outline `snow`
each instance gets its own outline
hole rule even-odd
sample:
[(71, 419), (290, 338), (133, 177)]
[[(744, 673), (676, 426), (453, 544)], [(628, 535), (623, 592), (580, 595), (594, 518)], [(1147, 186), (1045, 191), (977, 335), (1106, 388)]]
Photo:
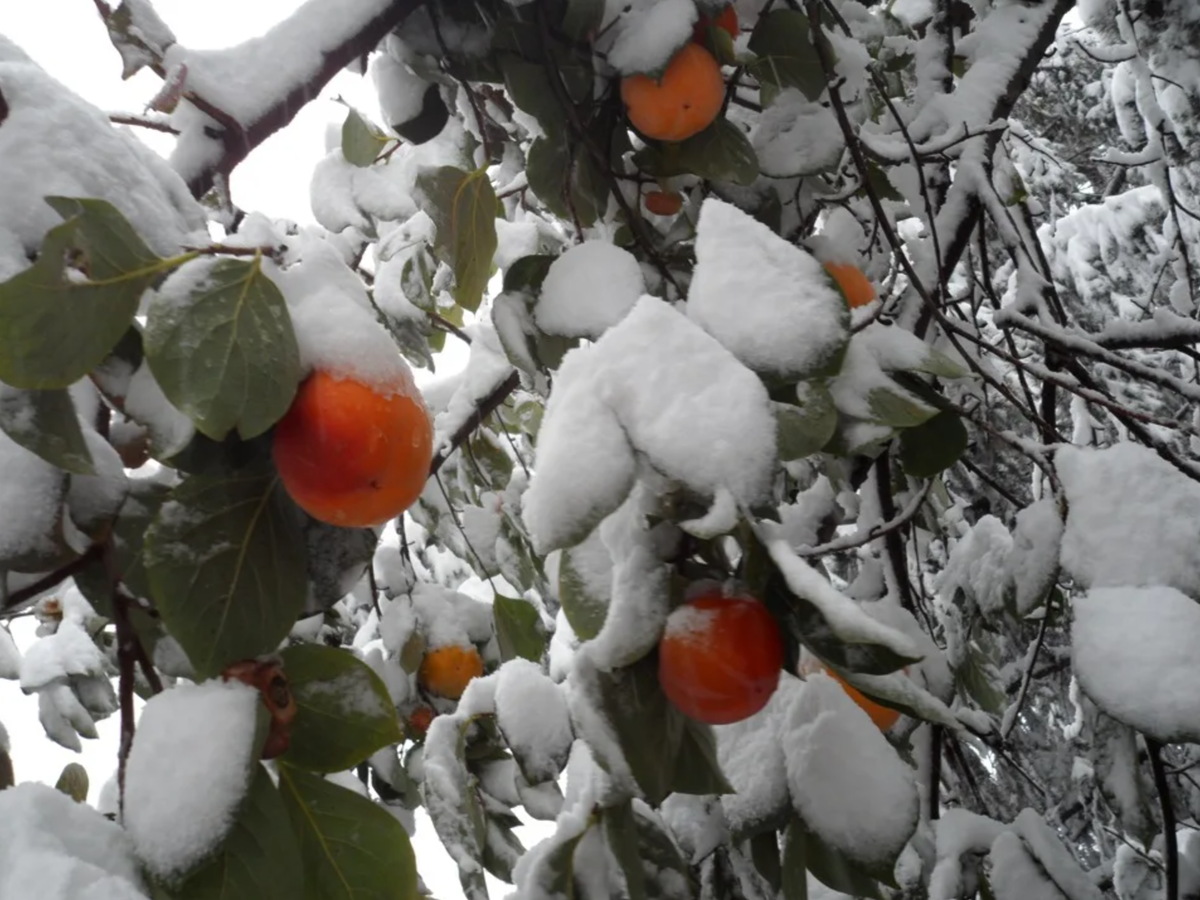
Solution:
[(1008, 558), (1015, 585), (1015, 602), (1018, 615), (1027, 615), (1042, 598), (1057, 576), (1061, 543), (1064, 525), (1055, 500), (1049, 496), (1019, 511), (1016, 516), (1016, 524), (1012, 534), (1012, 548)]
[(864, 866), (889, 868), (907, 843), (918, 821), (919, 805), (914, 771), (904, 764), (868, 716), (832, 678), (820, 673), (808, 677), (797, 701), (792, 705), (781, 736), (790, 792), (797, 812), (825, 843)]
[(743, 504), (751, 504), (767, 490), (775, 465), (775, 421), (764, 385), (715, 340), (666, 303), (645, 295), (625, 318), (592, 345), (569, 352), (558, 372), (538, 438), (536, 468), (524, 500), (524, 520), (540, 552), (579, 542), (602, 518), (618, 508), (632, 486), (637, 469), (635, 451), (656, 471), (710, 497), (723, 487)]
[(59, 625), (55, 633), (41, 638), (31, 645), (21, 661), (20, 682), (22, 689), (27, 692), (38, 691), (56, 681), (64, 682), (71, 677), (106, 673), (106, 660), (103, 653), (85, 630), (77, 622), (64, 620)]
[(90, 531), (101, 523), (109, 523), (122, 507), (129, 490), (129, 480), (120, 457), (113, 445), (99, 435), (90, 425), (84, 424), (82, 433), (92, 459), (95, 475), (71, 475), (66, 498), (72, 519), (80, 528)]
[(124, 413), (135, 421), (146, 426), (150, 433), (153, 448), (160, 455), (167, 458), (182, 449), (191, 441), (195, 432), (194, 426), (190, 419), (169, 402), (153, 375), (147, 362), (143, 361), (129, 379), (124, 391)]
[(631, 253), (606, 241), (592, 240), (572, 247), (550, 264), (534, 312), (537, 327), (549, 334), (596, 339), (607, 329), (619, 322), (634, 306), (646, 288), (639, 262)]
[(848, 336), (849, 314), (844, 300), (831, 284), (821, 264), (812, 255), (784, 240), (763, 224), (729, 203), (709, 196), (701, 207), (695, 244), (696, 264), (688, 296), (687, 314), (752, 370), (796, 378), (814, 374), (834, 364)]
[(1200, 605), (1171, 586), (1132, 587), (1094, 588), (1073, 602), (1075, 617), (1071, 632), (1073, 669), (1083, 691), (1108, 715), (1164, 742), (1200, 740), (1200, 698), (1194, 688), (1200, 675), (1200, 664), (1194, 649), (1200, 634)]
[(491, 638), (493, 620), (491, 606), (459, 592), (449, 590), (438, 585), (423, 582), (416, 585), (411, 596), (417, 618), (429, 648), (453, 645), (466, 646), (471, 643), (485, 643)]
[(428, 83), (414, 74), (402, 63), (386, 51), (372, 58), (369, 71), (376, 88), (380, 108), (384, 117), (384, 124), (392, 127), (408, 123), (419, 115), (422, 109), (424, 97)]
[(1034, 809), (1026, 808), (1019, 813), (1013, 823), (1015, 833), (1023, 839), (1027, 850), (1059, 889), (1071, 900), (1101, 900), (1102, 894), (1083, 869), (1079, 865), (1055, 832)]
[(26, 256), (37, 252), (45, 232), (63, 220), (44, 200), (47, 195), (107, 199), (125, 216), (146, 244), (159, 255), (170, 255), (194, 235), (205, 241), (205, 220), (201, 207), (192, 199), (183, 182), (165, 162), (126, 129), (114, 129), (103, 112), (80, 98), (32, 62), (7, 53), (0, 57), (0, 91), (9, 109), (0, 134), (0, 210), (0, 281), (9, 278), (29, 265)]
[(942, 811), (940, 818), (933, 823), (936, 830), (936, 863), (930, 876), (929, 887), (929, 900), (954, 900), (965, 895), (964, 890), (963, 856), (968, 853), (982, 857), (1007, 827), (992, 819), (958, 807)]
[(1190, 595), (1200, 595), (1200, 486), (1146, 448), (1132, 443), (1121, 443), (1102, 450), (1064, 447), (1055, 455), (1055, 465), (1066, 496), (1068, 513), (1061, 554), (1062, 566), (1084, 587), (1168, 585)]
[(810, 101), (797, 88), (787, 88), (780, 93), (758, 119), (750, 136), (762, 173), (769, 177), (780, 178), (814, 174), (837, 164), (845, 148), (844, 138), (835, 115), (826, 107)]
[(93, 809), (44, 784), (27, 782), (0, 792), (0, 897), (13, 900), (36, 897), (40, 900), (143, 900), (147, 895), (125, 831)]
[(38, 691), (39, 720), (48, 737), (65, 748), (78, 752), (82, 750), (80, 736), (93, 740), (98, 737), (93, 719), (70, 688), (64, 684), (52, 684)]
[(54, 551), (53, 541), (65, 485), (65, 476), (63, 472), (12, 441), (6, 434), (0, 432), (0, 512), (0, 566), (11, 567), (13, 562), (29, 556), (51, 556)]
[(1047, 877), (1031, 856), (1018, 836), (1010, 831), (1003, 831), (997, 837), (990, 850), (991, 863), (990, 886), (996, 900), (1064, 900), (1064, 896)]
[(1009, 562), (1012, 551), (1012, 536), (996, 516), (987, 515), (982, 517), (954, 547), (947, 565), (938, 579), (938, 591), (948, 596), (960, 589), (973, 601), (986, 616), (996, 616), (1003, 612), (1005, 599), (1012, 589), (1013, 578)]
[(19, 678), (22, 661), (21, 654), (10, 632), (7, 627), (0, 625), (0, 678), (14, 680)]
[(257, 762), (254, 757), (260, 696), (257, 690), (239, 681), (213, 681), (195, 685), (183, 684), (150, 698), (143, 709), (127, 763), (124, 820), (139, 858), (153, 875), (166, 881), (182, 876), (219, 847), (249, 786)]
[(607, 54), (607, 61), (623, 75), (652, 72), (664, 68), (675, 52), (690, 39), (698, 14), (693, 0), (642, 0), (628, 5), (631, 9), (621, 19), (616, 38)]
[(452, 435), (475, 414), (481, 400), (490, 394), (514, 371), (506, 355), (495, 330), (481, 321), (465, 329), (472, 339), (469, 358), (461, 380), (451, 396), (445, 409), (435, 416), (433, 445), (436, 453), (446, 448)]
[(544, 674), (539, 666), (525, 659), (517, 658), (506, 663), (498, 670), (495, 703), (497, 723), (506, 743), (520, 763), (522, 771), (530, 784), (556, 780), (567, 760), (574, 737), (565, 696), (559, 687)]

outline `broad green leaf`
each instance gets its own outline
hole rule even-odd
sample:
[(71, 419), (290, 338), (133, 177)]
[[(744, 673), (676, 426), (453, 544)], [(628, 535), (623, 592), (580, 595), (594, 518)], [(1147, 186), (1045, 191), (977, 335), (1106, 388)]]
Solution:
[(318, 900), (414, 900), (418, 897), (416, 862), (408, 836), (399, 820), (381, 806), (352, 791), (332, 783), (321, 777), (281, 764), (279, 786), (289, 817), (298, 836), (303, 863), (304, 897)]
[(672, 780), (673, 792), (695, 795), (725, 794), (735, 792), (724, 776), (717, 759), (715, 738), (710, 727), (685, 717)]
[(635, 806), (633, 810), (637, 841), (650, 896), (667, 900), (690, 900), (695, 894), (695, 885), (687, 862), (670, 836), (659, 824)]
[[(784, 834), (784, 843), (781, 864), (781, 887), (784, 900), (808, 900), (808, 880), (806, 844), (806, 831), (802, 823), (793, 816)], [(773, 842), (777, 839), (773, 832), (768, 835)]]
[(53, 465), (73, 474), (89, 475), (95, 472), (93, 459), (86, 443), (70, 394), (65, 389), (23, 390), (0, 383), (0, 429), (18, 444)]
[(917, 427), (904, 430), (900, 435), (900, 458), (906, 473), (915, 478), (929, 478), (953, 466), (967, 449), (969, 437), (966, 427), (956, 413), (941, 411)]
[(464, 444), (470, 459), (470, 470), (475, 471), (478, 466), (477, 474), (482, 473), (486, 485), (498, 493), (503, 492), (509, 482), (514, 466), (513, 458), (504, 450), (497, 435), (487, 429), (481, 429)]
[(935, 416), (938, 411), (896, 391), (881, 387), (872, 389), (867, 396), (868, 405), (876, 421), (880, 424), (895, 428), (912, 428), (922, 424)]
[(449, 119), (449, 110), (443, 98), (438, 84), (430, 82), (424, 91), (421, 110), (414, 118), (402, 123), (389, 123), (391, 128), (402, 138), (409, 143), (417, 145), (424, 144), (438, 136), (444, 129)]
[(527, 154), (526, 171), (530, 190), (556, 215), (573, 224), (576, 219), (582, 227), (590, 227), (608, 206), (609, 187), (591, 155), (577, 143), (568, 142), (565, 137), (543, 136), (534, 140)]
[(751, 185), (759, 177), (759, 166), (756, 154), (748, 139), (739, 127), (725, 118), (719, 118), (706, 129), (682, 142), (678, 148), (677, 162), (683, 168), (707, 180), (732, 182), (741, 185)]
[(497, 593), (493, 602), (494, 625), (502, 660), (506, 661), (520, 657), (539, 663), (546, 648), (546, 634), (537, 609), (527, 600), (507, 597)]
[(442, 167), (424, 172), (417, 178), (418, 191), (423, 194), (427, 209), (437, 225), (436, 249), (452, 268), (455, 276), (455, 300), (464, 309), (473, 312), (478, 308), (491, 275), (493, 259), (498, 244), (495, 223), (497, 204), (496, 196), (485, 169), (469, 173), (454, 167)]
[[(600, 632), (607, 615), (609, 598), (595, 597), (590, 594), (573, 558), (574, 553), (584, 552), (578, 548), (571, 548), (562, 552), (559, 568), (559, 599), (564, 613), (572, 629), (581, 640), (590, 640)], [(598, 538), (588, 538), (598, 542)], [(604, 550), (601, 543), (599, 549)]]
[(802, 12), (788, 9), (777, 9), (758, 19), (747, 48), (759, 58), (749, 67), (757, 79), (780, 89), (790, 87), (798, 88), (810, 101), (817, 101), (827, 86), (819, 58), (811, 41), (808, 19)]
[[(136, 597), (150, 600), (151, 592), (144, 564), (143, 549), (147, 530), (172, 490), (166, 484), (148, 479), (131, 479), (128, 493), (117, 517), (112, 532), (112, 552), (110, 561), (123, 586)], [(99, 561), (76, 576), (76, 582), (98, 613), (111, 617), (111, 577), (105, 562)]]
[[(167, 398), (191, 419), (203, 434), (218, 441), (235, 429), (244, 440), (264, 433), (288, 410), (301, 377), (299, 351), (287, 305), (279, 290), (263, 271), (260, 258), (250, 259), (195, 260), (173, 277), (150, 303), (144, 340), (149, 367)], [(179, 298), (172, 289), (174, 279), (188, 279), (187, 295)]]
[(174, 489), (147, 532), (144, 552), (151, 593), (164, 624), (181, 645), (200, 678), (216, 675), (227, 663), (273, 651), (287, 635), (303, 606), (307, 589), (304, 566), (304, 548), (298, 513), (272, 473), (251, 472), (216, 476), (191, 476)]
[(225, 842), (215, 855), (192, 873), (180, 887), (170, 890), (173, 900), (299, 900), (306, 897), (304, 878), (304, 860), (282, 798), (265, 767), (258, 765), (249, 789)]
[(606, 4), (603, 0), (566, 0), (561, 27), (563, 33), (573, 40), (584, 40), (593, 36), (602, 23)]
[(574, 855), (576, 848), (591, 828), (590, 824), (576, 832), (573, 826), (570, 831), (558, 831), (548, 838), (545, 849), (539, 848), (539, 853), (527, 870), (525, 877), (526, 893), (547, 900), (575, 900), (578, 896), (575, 886), (574, 875), (575, 866)]
[(837, 427), (837, 412), (828, 389), (821, 385), (803, 382), (800, 386), (805, 396), (803, 404), (799, 406), (777, 403), (775, 409), (780, 459), (784, 462), (803, 458), (819, 451), (829, 443)]
[(880, 199), (897, 202), (903, 202), (905, 198), (892, 183), (885, 170), (873, 162), (868, 160), (867, 167), (867, 179), (869, 187), (873, 190)]
[(372, 528), (349, 528), (332, 525), (306, 515), (303, 528), (306, 550), (306, 570), (312, 591), (310, 602), (305, 608), (307, 613), (328, 609), (348, 594), (367, 572), (378, 546), (378, 536)]
[(857, 898), (872, 898), (878, 900), (881, 896), (876, 879), (850, 863), (837, 851), (829, 847), (797, 817), (793, 819), (788, 828), (785, 840), (788, 846), (796, 845), (792, 852), (798, 855), (815, 878), (832, 889)]
[(535, 118), (546, 134), (553, 134), (559, 138), (563, 137), (567, 124), (567, 120), (553, 89), (545, 66), (540, 62), (531, 62), (515, 54), (501, 54), (500, 60), (505, 80), (505, 85), (513, 102), (519, 109)]
[(538, 254), (519, 258), (510, 265), (505, 272), (503, 282), (503, 288), (505, 292), (530, 291), (535, 292), (539, 291), (550, 266), (558, 257), (552, 254)]
[(370, 167), (375, 161), (387, 144), (389, 139), (383, 132), (365, 119), (355, 109), (349, 109), (343, 124), (341, 136), (341, 147), (344, 158), (356, 167)]
[(806, 881), (802, 878), (799, 885), (801, 892), (797, 893), (795, 884), (788, 884), (785, 866), (794, 872), (804, 873), (804, 865), (802, 860), (789, 859), (785, 861), (781, 859), (778, 833), (772, 829), (753, 835), (749, 840), (751, 856), (757, 870), (776, 892), (783, 889), (785, 900), (806, 900)]
[(73, 799), (78, 803), (86, 803), (89, 786), (89, 778), (86, 769), (78, 763), (70, 762), (65, 766), (56, 783), (55, 788)]
[(128, 329), (143, 293), (174, 263), (162, 260), (149, 250), (124, 217), (107, 201), (50, 197), (46, 201), (66, 220), (46, 233), (38, 260), (30, 267), (0, 285), (0, 380), (16, 387), (35, 389), (65, 388), (84, 377), (105, 358)]
[(637, 823), (631, 801), (627, 800), (606, 810), (602, 814), (605, 837), (607, 844), (623, 873), (629, 900), (648, 900), (648, 896), (637, 829)]
[(973, 644), (969, 644), (962, 662), (955, 670), (954, 674), (958, 689), (964, 692), (970, 697), (986, 712), (999, 716), (1004, 712), (1006, 701), (1004, 693), (995, 684), (989, 674), (990, 664), (979, 650)]
[(345, 771), (366, 759), (377, 750), (402, 740), (403, 736), (397, 712), (380, 677), (349, 650), (311, 644), (291, 646), (282, 652), (284, 671), (297, 705), (297, 714), (293, 723), (289, 747), (281, 760), (295, 767), (322, 773)]
[[(436, 754), (442, 773), (441, 778), (424, 782), (423, 800), (439, 839), (447, 846), (457, 846), (466, 857), (481, 864), (487, 840), (487, 821), (480, 802), (476, 778), (467, 768), (466, 734), (474, 722), (451, 719), (453, 733), (449, 735), (443, 730), (439, 736), (436, 723), (427, 739), (424, 758)], [(482, 871), (476, 868), (464, 870), (460, 864), (460, 880), (469, 898), (487, 895)], [(453, 747), (437, 746), (436, 742), (449, 739), (454, 741)]]

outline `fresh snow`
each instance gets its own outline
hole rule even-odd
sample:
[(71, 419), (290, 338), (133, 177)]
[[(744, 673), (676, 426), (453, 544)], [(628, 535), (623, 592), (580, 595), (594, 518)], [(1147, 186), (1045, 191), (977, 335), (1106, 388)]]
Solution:
[(645, 291), (645, 283), (639, 262), (631, 253), (606, 241), (593, 240), (571, 247), (551, 264), (544, 280), (534, 312), (536, 323), (544, 332), (563, 336), (595, 339), (625, 316)]
[(377, 90), (379, 105), (384, 117), (384, 124), (390, 127), (402, 125), (417, 117), (421, 112), (428, 83), (414, 74), (402, 63), (386, 51), (372, 58), (369, 71)]
[(546, 550), (578, 542), (603, 518), (618, 507), (631, 488), (637, 471), (636, 452), (656, 471), (710, 497), (723, 487), (744, 504), (754, 503), (767, 488), (775, 466), (775, 421), (764, 385), (715, 340), (662, 300), (645, 295), (627, 316), (592, 345), (571, 351), (560, 366), (539, 434), (536, 470), (524, 499), (524, 518), (537, 547)]
[(831, 283), (821, 264), (810, 253), (785, 241), (771, 229), (729, 203), (710, 196), (701, 207), (695, 247), (696, 265), (688, 295), (687, 314), (752, 370), (783, 376), (801, 377), (814, 374), (832, 364), (848, 336), (849, 313), (844, 300)]
[(637, 0), (626, 5), (626, 11), (616, 29), (616, 38), (607, 54), (607, 61), (624, 75), (656, 71), (665, 67), (674, 53), (689, 40), (698, 17), (696, 7), (692, 0)]
[(837, 165), (845, 147), (844, 137), (835, 115), (826, 107), (810, 101), (797, 88), (787, 88), (781, 92), (763, 112), (750, 135), (762, 172), (769, 177), (782, 178), (814, 174)]
[(789, 789), (797, 812), (825, 843), (862, 865), (887, 868), (905, 846), (916, 827), (919, 811), (915, 772), (904, 763), (867, 715), (833, 679), (821, 673), (809, 676), (797, 701), (792, 705), (781, 736)]
[(1055, 466), (1069, 506), (1061, 554), (1062, 566), (1084, 587), (1099, 587), (1168, 585), (1192, 596), (1200, 596), (1200, 486), (1147, 448), (1126, 441), (1105, 449), (1063, 447), (1055, 454)]
[(955, 590), (961, 589), (970, 601), (976, 602), (984, 616), (997, 616), (1003, 612), (1005, 599), (1012, 590), (1013, 580), (1009, 562), (1013, 544), (1011, 534), (995, 516), (987, 515), (982, 517), (954, 547), (947, 565), (938, 579), (938, 590), (947, 596), (952, 596)]
[[(54, 553), (53, 539), (66, 485), (64, 473), (14, 442), (4, 433), (0, 432), (0, 501), (0, 564), (6, 568), (23, 557), (52, 557)], [(21, 515), (13, 514), (18, 509)]]
[(1083, 690), (1107, 715), (1163, 742), (1200, 741), (1200, 696), (1194, 688), (1200, 678), (1200, 660), (1194, 651), (1200, 636), (1200, 604), (1169, 586), (1135, 587), (1095, 588), (1073, 600), (1072, 655), (1074, 672)]
[(183, 684), (148, 699), (140, 717), (126, 770), (124, 823), (134, 843), (137, 855), (155, 877), (168, 880), (182, 876), (217, 849), (233, 823), (236, 811), (249, 786), (256, 764), (254, 753), (260, 695), (257, 690), (241, 682), (212, 680), (198, 685)]
[(27, 692), (37, 691), (55, 682), (66, 682), (70, 676), (81, 676), (106, 673), (106, 661), (105, 656), (88, 633), (77, 622), (65, 620), (60, 622), (54, 634), (48, 635), (36, 641), (29, 647), (21, 661), (20, 680), (22, 689)]
[(504, 664), (498, 671), (495, 701), (497, 724), (527, 779), (533, 784), (556, 780), (567, 760), (574, 737), (565, 695), (542, 671), (539, 665), (517, 657)]

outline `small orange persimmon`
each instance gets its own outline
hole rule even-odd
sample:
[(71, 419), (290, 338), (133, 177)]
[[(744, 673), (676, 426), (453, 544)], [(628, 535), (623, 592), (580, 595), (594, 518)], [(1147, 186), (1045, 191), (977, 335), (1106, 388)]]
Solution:
[(644, 204), (646, 209), (653, 214), (661, 216), (673, 216), (679, 213), (683, 204), (683, 197), (678, 192), (656, 191), (650, 191), (644, 197)]
[(761, 710), (767, 703), (778, 686), (783, 662), (783, 644), (777, 623), (765, 606), (752, 596), (730, 596), (715, 592), (700, 595), (672, 611), (659, 646), (659, 682), (669, 701), (691, 719), (710, 724), (727, 724), (745, 719)]
[(869, 717), (874, 724), (882, 731), (887, 731), (902, 717), (900, 712), (873, 701), (835, 672), (810, 655), (806, 655), (800, 666), (800, 674), (811, 674), (819, 672), (829, 676), (839, 684), (847, 694)]
[(853, 265), (846, 263), (826, 263), (824, 267), (840, 288), (846, 298), (850, 308), (859, 308), (872, 302), (876, 296), (875, 288), (863, 272)]
[(729, 3), (714, 19), (702, 14), (694, 27), (693, 38), (694, 43), (703, 43), (707, 35), (707, 31), (710, 25), (725, 31), (735, 40), (740, 34), (740, 28), (736, 11), (733, 5)]
[(420, 395), (410, 383), (390, 392), (362, 382), (318, 370), (302, 383), (289, 410), (276, 426), (273, 441), (273, 459), (285, 488), (298, 505), (315, 518), (342, 527), (364, 527), (378, 525), (401, 514), (416, 501), (424, 488), (432, 457), (432, 424)]
[(621, 81), (621, 95), (630, 121), (639, 132), (651, 139), (673, 142), (682, 141), (708, 127), (717, 117), (723, 107), (725, 87), (719, 65), (711, 53), (699, 44), (689, 43), (676, 53), (658, 81), (644, 74), (631, 75)]
[(455, 645), (447, 645), (427, 652), (418, 671), (418, 682), (423, 689), (435, 695), (455, 700), (460, 698), (471, 680), (483, 674), (483, 664), (481, 656), (474, 648)]
[(424, 736), (427, 732), (436, 714), (431, 707), (423, 704), (416, 707), (409, 715), (407, 721), (409, 731), (416, 736)]

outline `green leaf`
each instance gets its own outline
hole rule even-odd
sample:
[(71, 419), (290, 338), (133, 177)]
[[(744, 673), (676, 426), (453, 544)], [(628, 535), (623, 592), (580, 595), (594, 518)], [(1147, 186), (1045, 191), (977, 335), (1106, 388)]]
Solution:
[(229, 259), (194, 261), (174, 277), (190, 278), (192, 269), (203, 271), (203, 277), (193, 282), (186, 298), (168, 297), (166, 292), (157, 294), (149, 305), (144, 344), (149, 367), (167, 398), (193, 421), (200, 432), (219, 441), (234, 429), (245, 440), (266, 432), (288, 410), (301, 377), (299, 351), (287, 305), (277, 286), (264, 274), (259, 257), (252, 260)]
[(311, 587), (310, 601), (305, 608), (306, 613), (328, 609), (347, 595), (364, 576), (370, 566), (379, 543), (377, 533), (372, 528), (352, 528), (336, 526), (306, 515), (303, 528), (306, 550), (306, 571)]
[(589, 594), (585, 583), (572, 559), (574, 554), (580, 552), (577, 547), (563, 551), (559, 566), (559, 599), (564, 613), (572, 629), (581, 640), (590, 640), (600, 632), (607, 615), (609, 598), (594, 597)]
[[(780, 863), (783, 900), (807, 900), (808, 895), (805, 829), (802, 823), (793, 816), (785, 832), (782, 859)], [(770, 839), (778, 851), (775, 832), (771, 832), (761, 837)]]
[(799, 853), (814, 877), (831, 889), (858, 898), (872, 898), (878, 900), (881, 896), (876, 879), (849, 863), (844, 856), (826, 844), (797, 817), (789, 825), (786, 839), (789, 845), (797, 841), (799, 845), (794, 852)]
[(513, 102), (519, 109), (535, 118), (546, 134), (562, 138), (565, 133), (567, 122), (566, 117), (556, 96), (545, 67), (542, 63), (529, 61), (515, 54), (504, 53), (500, 57), (506, 87)]
[(785, 900), (806, 900), (807, 881), (802, 878), (797, 886), (794, 872), (805, 873), (803, 860), (787, 859), (781, 860), (778, 833), (772, 829), (753, 835), (749, 840), (751, 856), (757, 870), (776, 892), (783, 890)]
[(70, 762), (65, 766), (56, 783), (55, 788), (73, 799), (78, 803), (86, 803), (89, 786), (89, 778), (86, 769), (78, 763)]
[(605, 7), (605, 0), (566, 0), (561, 29), (566, 36), (577, 41), (592, 37), (602, 24)]
[(710, 727), (685, 717), (672, 780), (672, 790), (678, 793), (696, 795), (724, 794), (735, 792), (721, 771), (717, 756), (715, 738)]
[(486, 485), (496, 492), (503, 492), (509, 482), (514, 466), (513, 458), (507, 453), (499, 443), (499, 439), (492, 431), (481, 429), (465, 443), (465, 447), (469, 455), (472, 471), (478, 466), (478, 473), (482, 474)]
[(418, 896), (415, 858), (407, 834), (398, 819), (381, 807), (356, 793), (316, 776), (285, 765), (280, 765), (280, 789), (288, 814), (299, 837), (305, 885), (303, 897), (322, 900), (415, 900)]
[(571, 222), (577, 217), (581, 227), (590, 227), (607, 208), (609, 193), (608, 185), (590, 154), (580, 147), (569, 143), (564, 136), (551, 136), (547, 135), (534, 140), (527, 154), (526, 169), (529, 188), (553, 214)]
[(456, 302), (466, 310), (473, 312), (478, 308), (490, 279), (494, 255), (498, 245), (495, 224), (497, 204), (496, 196), (485, 169), (469, 173), (457, 168), (447, 166), (422, 172), (417, 178), (417, 188), (437, 226), (435, 249), (452, 268), (456, 281), (454, 295)]
[(66, 220), (46, 233), (38, 261), (0, 286), (0, 380), (19, 388), (42, 389), (69, 387), (103, 361), (129, 327), (142, 295), (172, 263), (162, 260), (148, 249), (123, 216), (107, 201), (48, 197), (47, 202)]
[(677, 163), (684, 169), (707, 180), (732, 182), (739, 185), (750, 185), (759, 177), (759, 165), (754, 148), (739, 127), (725, 118), (718, 118), (706, 129), (682, 142), (678, 148)]
[(296, 836), (289, 822), (283, 800), (266, 769), (260, 763), (225, 842), (215, 855), (190, 874), (182, 885), (170, 891), (174, 900), (298, 900), (306, 896), (303, 874), (304, 863)]
[(802, 383), (798, 388), (805, 398), (800, 406), (776, 403), (775, 408), (780, 460), (789, 461), (803, 458), (819, 451), (827, 445), (836, 430), (838, 420), (837, 411), (828, 389), (823, 385), (812, 383)]
[(757, 79), (780, 89), (790, 87), (798, 88), (810, 101), (817, 101), (826, 88), (825, 76), (818, 56), (810, 38), (809, 21), (802, 12), (786, 9), (777, 9), (758, 19), (747, 48), (759, 58), (749, 67)]
[(607, 844), (623, 873), (629, 900), (648, 900), (648, 896), (637, 829), (637, 823), (631, 801), (625, 801), (602, 812), (604, 832)]
[(589, 825), (574, 833), (559, 831), (547, 838), (547, 845), (527, 868), (525, 879), (526, 891), (532, 895), (547, 900), (574, 900), (578, 897), (574, 880), (574, 852), (590, 829)]
[(637, 842), (640, 852), (644, 875), (650, 887), (649, 895), (662, 900), (691, 900), (696, 892), (690, 868), (669, 834), (659, 824), (635, 805), (633, 809)]
[(165, 625), (182, 647), (200, 678), (216, 675), (227, 663), (273, 651), (288, 633), (302, 608), (307, 590), (299, 516), (273, 475), (250, 472), (219, 476), (191, 476), (178, 486), (161, 508), (146, 535), (145, 562), (153, 599)]
[(421, 111), (413, 118), (403, 123), (389, 123), (391, 128), (404, 140), (415, 145), (424, 144), (441, 134), (449, 118), (449, 111), (437, 83), (430, 83), (423, 94)]
[(66, 389), (23, 390), (0, 383), (0, 429), (18, 444), (53, 465), (73, 474), (90, 475), (95, 473), (93, 460), (84, 438), (81, 426), (70, 395)]
[(354, 109), (350, 109), (342, 126), (341, 145), (343, 157), (355, 167), (371, 167), (390, 139), (381, 130), (369, 122)]
[(935, 416), (938, 410), (917, 402), (911, 398), (891, 389), (881, 387), (872, 389), (867, 396), (868, 405), (876, 421), (880, 424), (895, 428), (913, 428), (922, 424)]
[[(144, 565), (143, 548), (147, 530), (170, 493), (170, 487), (157, 481), (139, 478), (130, 480), (129, 491), (113, 526), (111, 563), (123, 586), (136, 597), (150, 600), (151, 592)], [(98, 560), (95, 565), (76, 575), (76, 582), (87, 598), (101, 615), (111, 617), (111, 576), (105, 563)]]
[(546, 648), (546, 633), (537, 610), (528, 600), (507, 597), (497, 593), (493, 602), (494, 625), (502, 660), (507, 661), (519, 656), (534, 662), (540, 662)]
[(900, 437), (900, 458), (906, 473), (915, 478), (929, 478), (947, 469), (956, 463), (967, 449), (969, 437), (966, 427), (956, 414), (943, 410), (917, 427), (902, 431)]
[(503, 282), (503, 291), (508, 292), (517, 292), (522, 291), (539, 292), (550, 266), (559, 257), (551, 254), (539, 254), (522, 257), (513, 262), (505, 272)]
[(297, 712), (292, 728), (290, 745), (281, 760), (293, 766), (318, 773), (340, 772), (353, 767), (381, 748), (400, 742), (403, 736), (398, 716), (384, 683), (372, 669), (348, 650), (312, 644), (291, 646), (282, 652), (284, 671), (297, 705)]
[(893, 185), (884, 169), (869, 160), (867, 166), (867, 179), (869, 187), (873, 190), (880, 199), (898, 202), (903, 202), (905, 198)]
[(1004, 694), (993, 682), (989, 674), (989, 666), (981, 651), (976, 648), (973, 644), (969, 644), (962, 662), (955, 670), (955, 678), (958, 688), (974, 700), (984, 711), (997, 716), (1002, 714), (1006, 706), (1006, 699)]

